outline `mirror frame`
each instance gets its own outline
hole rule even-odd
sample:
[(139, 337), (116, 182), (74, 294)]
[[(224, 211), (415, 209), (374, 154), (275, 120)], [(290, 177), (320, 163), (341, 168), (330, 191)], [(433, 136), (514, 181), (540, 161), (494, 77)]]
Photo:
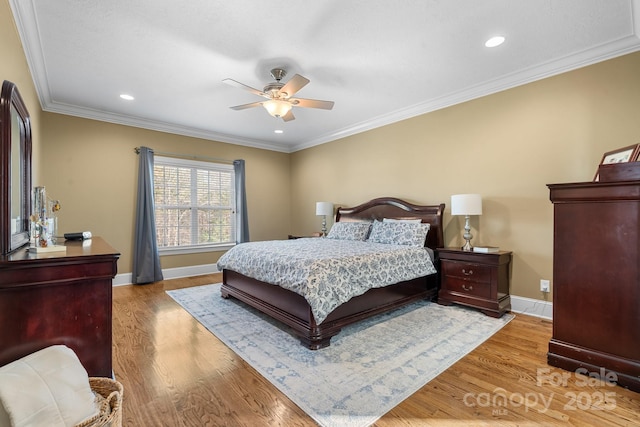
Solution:
[[(31, 209), (32, 151), (32, 137), (30, 116), (15, 84), (9, 81), (5, 80), (2, 85), (0, 97), (0, 199), (1, 203), (0, 208), (0, 255), (6, 255), (29, 243), (29, 229)], [(18, 162), (12, 162), (15, 153), (12, 153), (13, 145), (12, 124), (14, 119), (12, 115), (12, 108), (16, 113), (20, 131), (20, 154)], [(16, 198), (15, 191), (19, 191), (20, 208), (20, 222), (16, 224), (15, 231), (12, 230), (12, 201)], [(16, 167), (20, 172), (20, 183), (13, 185), (12, 180)]]

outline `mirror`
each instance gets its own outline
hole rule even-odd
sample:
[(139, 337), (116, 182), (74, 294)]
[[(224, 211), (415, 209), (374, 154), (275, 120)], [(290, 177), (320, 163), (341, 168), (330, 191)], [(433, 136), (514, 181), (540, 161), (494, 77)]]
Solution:
[(0, 255), (5, 255), (29, 243), (29, 219), (31, 208), (31, 133), (30, 118), (26, 108), (15, 84), (5, 80), (2, 85), (0, 97), (0, 199), (3, 203), (0, 207)]

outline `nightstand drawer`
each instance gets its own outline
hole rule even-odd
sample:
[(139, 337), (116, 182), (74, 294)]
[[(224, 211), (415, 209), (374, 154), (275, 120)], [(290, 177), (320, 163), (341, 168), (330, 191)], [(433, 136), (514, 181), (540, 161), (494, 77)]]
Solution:
[(490, 283), (481, 282), (455, 278), (453, 277), (447, 276), (445, 280), (446, 281), (445, 286), (447, 291), (463, 294), (476, 297), (488, 299), (491, 298), (491, 287)]
[(471, 263), (451, 261), (447, 260), (442, 262), (443, 274), (448, 278), (458, 278), (464, 280), (482, 283), (491, 283), (491, 269), (489, 266)]

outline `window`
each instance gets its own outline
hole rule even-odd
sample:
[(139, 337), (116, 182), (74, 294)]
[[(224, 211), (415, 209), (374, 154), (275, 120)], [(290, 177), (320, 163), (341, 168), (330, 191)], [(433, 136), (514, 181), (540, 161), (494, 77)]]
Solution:
[(165, 253), (196, 252), (200, 250), (209, 250), (213, 247), (235, 245), (235, 185), (233, 165), (222, 164), (157, 156), (154, 162), (154, 192), (157, 239), (159, 251)]

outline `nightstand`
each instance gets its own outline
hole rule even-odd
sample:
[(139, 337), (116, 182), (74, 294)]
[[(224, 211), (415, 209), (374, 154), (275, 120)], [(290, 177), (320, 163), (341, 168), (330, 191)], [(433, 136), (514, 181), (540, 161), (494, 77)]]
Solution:
[(438, 252), (441, 266), (441, 286), (438, 296), (438, 303), (444, 305), (459, 304), (479, 309), (485, 314), (494, 317), (500, 317), (506, 312), (511, 310), (509, 290), (510, 282), (510, 268), (512, 253), (507, 251), (501, 251), (493, 253), (466, 252), (456, 248), (439, 248)]

